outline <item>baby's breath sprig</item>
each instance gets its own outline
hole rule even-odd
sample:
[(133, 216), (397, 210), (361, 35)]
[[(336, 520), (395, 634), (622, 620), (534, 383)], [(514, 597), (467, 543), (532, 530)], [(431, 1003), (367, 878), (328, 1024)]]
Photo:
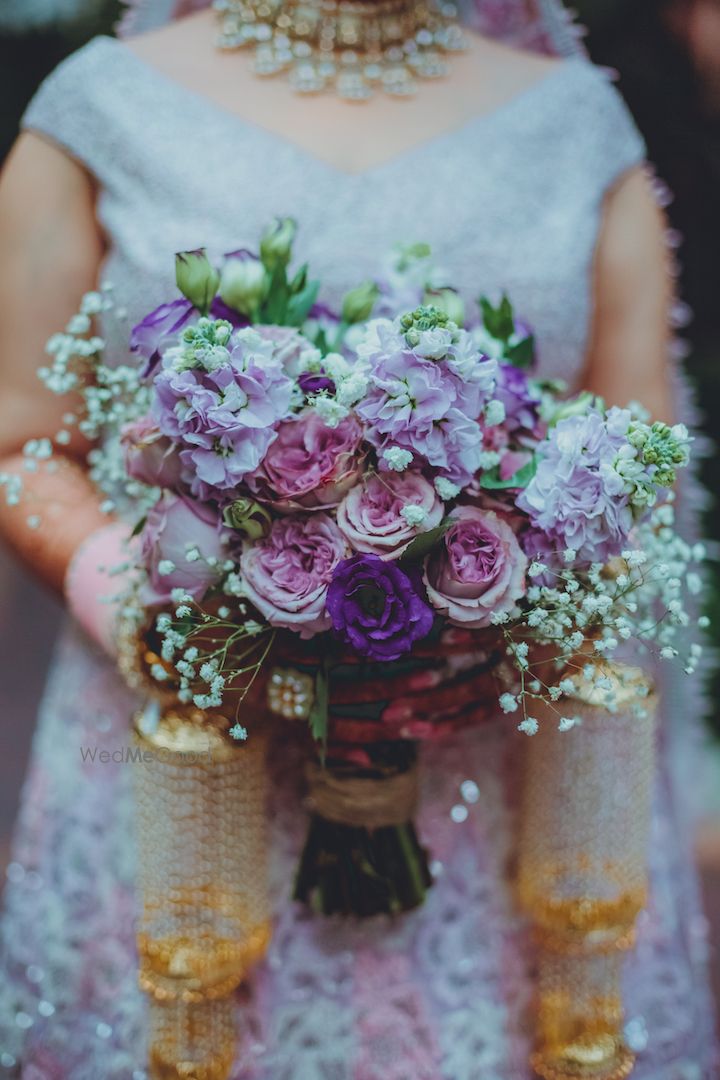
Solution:
[[(569, 730), (578, 721), (563, 708), (562, 699), (573, 696), (572, 674), (580, 674), (605, 696), (609, 709), (611, 688), (604, 688), (604, 666), (629, 642), (657, 660), (680, 661), (687, 675), (694, 674), (702, 655), (702, 644), (685, 638), (692, 621), (687, 604), (688, 595), (695, 595), (703, 588), (699, 568), (706, 556), (702, 544), (689, 545), (674, 530), (674, 513), (671, 494), (632, 534), (633, 545), (608, 565), (595, 564), (582, 570), (572, 566), (576, 552), (550, 552), (546, 557), (553, 567), (536, 558), (529, 567), (530, 584), (524, 612), (494, 620), (503, 635), (507, 655), (514, 673), (514, 689), (501, 694), (500, 705), (505, 713), (520, 713), (519, 729), (531, 735), (539, 729), (533, 706), (539, 703), (557, 715), (560, 730)], [(707, 628), (706, 616), (695, 621), (699, 630)], [(557, 682), (547, 681), (549, 671), (557, 674)]]
[(191, 595), (180, 589), (172, 591), (174, 610), (157, 615), (155, 627), (160, 637), (160, 655), (163, 663), (157, 664), (152, 674), (161, 683), (171, 679), (176, 683), (178, 701), (204, 710), (220, 708), (231, 695), (236, 707), (236, 714), (250, 691), (266, 659), (274, 641), (275, 633), (271, 627), (248, 616), (243, 604), (234, 611), (222, 604), (214, 614), (200, 606)]

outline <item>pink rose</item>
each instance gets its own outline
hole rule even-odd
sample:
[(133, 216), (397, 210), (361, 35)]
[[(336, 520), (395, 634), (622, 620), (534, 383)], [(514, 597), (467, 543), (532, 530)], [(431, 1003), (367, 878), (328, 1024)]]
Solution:
[[(420, 473), (410, 472), (399, 474), (388, 472), (381, 475), (372, 474), (362, 483), (352, 488), (338, 508), (337, 513), (338, 526), (356, 551), (375, 554), (384, 560), (397, 559), (417, 535), (439, 525), (444, 515), (443, 505), (432, 486)], [(426, 513), (424, 518), (419, 524), (412, 524), (402, 512), (405, 507), (417, 507)]]
[(331, 622), (326, 609), (326, 596), (334, 569), (346, 553), (345, 540), (334, 522), (326, 513), (279, 518), (273, 524), (268, 536), (254, 543), (245, 543), (240, 560), (240, 569), (245, 594), (271, 625), (297, 631), (305, 639), (330, 628)]
[(491, 614), (510, 611), (525, 592), (525, 577), (528, 561), (509, 525), (494, 512), (471, 506), (459, 506), (450, 514), (455, 523), (450, 527), (438, 549), (426, 558), (425, 581), (430, 602), (453, 623), (471, 628), (480, 628), (490, 625)]
[(126, 470), (130, 477), (150, 486), (174, 489), (180, 485), (181, 463), (177, 449), (168, 438), (161, 433), (151, 417), (146, 416), (124, 427), (121, 438)]
[(148, 603), (160, 603), (169, 600), (173, 589), (182, 588), (197, 600), (201, 600), (209, 588), (219, 578), (220, 570), (215, 561), (222, 564), (225, 554), (220, 524), (216, 516), (199, 503), (166, 493), (150, 511), (141, 534), (142, 561), (148, 572), (149, 578)]
[(281, 512), (291, 512), (299, 508), (314, 510), (336, 506), (344, 494), (358, 479), (362, 466), (359, 450), (362, 438), (362, 428), (357, 418), (350, 414), (334, 428), (328, 427), (313, 409), (307, 409), (294, 418), (282, 422), (276, 427), (277, 437), (268, 449), (259, 468), (244, 480), (258, 499), (269, 502)]

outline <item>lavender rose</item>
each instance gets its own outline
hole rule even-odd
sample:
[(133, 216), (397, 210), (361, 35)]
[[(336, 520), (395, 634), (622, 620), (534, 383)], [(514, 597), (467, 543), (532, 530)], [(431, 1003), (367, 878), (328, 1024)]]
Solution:
[(441, 546), (426, 559), (425, 578), (429, 598), (434, 607), (453, 623), (470, 628), (479, 628), (489, 626), (492, 614), (510, 611), (525, 592), (525, 577), (528, 561), (509, 525), (494, 512), (471, 506), (459, 506), (451, 514), (455, 522), (446, 533)]
[(240, 569), (245, 594), (272, 626), (290, 629), (307, 638), (330, 628), (330, 618), (326, 609), (327, 592), (334, 570), (346, 551), (344, 538), (328, 514), (318, 513), (313, 515), (297, 515), (276, 520), (267, 537), (251, 544), (245, 543), (240, 560)]
[(200, 601), (209, 588), (219, 577), (219, 566), (223, 561), (224, 551), (221, 526), (217, 518), (204, 507), (183, 497), (165, 494), (150, 511), (141, 535), (142, 558), (149, 575), (148, 603), (157, 603), (170, 601), (172, 590), (181, 588)]
[(121, 439), (126, 471), (130, 477), (150, 486), (175, 489), (181, 484), (181, 464), (176, 448), (170, 440), (161, 433), (151, 417), (147, 416), (125, 426), (122, 432)]
[(427, 636), (433, 625), (433, 613), (423, 597), (419, 576), (371, 554), (361, 554), (342, 561), (335, 570), (327, 595), (327, 606), (334, 630), (361, 655), (373, 660), (390, 661), (397, 659), (410, 651), (415, 641)]
[(419, 472), (400, 473), (372, 474), (362, 483), (352, 488), (337, 509), (338, 526), (356, 551), (374, 554), (385, 560), (398, 558), (419, 532), (431, 529), (440, 524), (444, 514), (443, 504), (432, 485)]
[(291, 419), (281, 422), (277, 428), (277, 438), (268, 449), (258, 470), (246, 478), (247, 485), (260, 500), (271, 502), (280, 511), (291, 511), (301, 506), (310, 511), (335, 506), (346, 491), (357, 481), (362, 465), (359, 453), (363, 429), (355, 416), (349, 415), (334, 428), (329, 428), (313, 409), (308, 409)]

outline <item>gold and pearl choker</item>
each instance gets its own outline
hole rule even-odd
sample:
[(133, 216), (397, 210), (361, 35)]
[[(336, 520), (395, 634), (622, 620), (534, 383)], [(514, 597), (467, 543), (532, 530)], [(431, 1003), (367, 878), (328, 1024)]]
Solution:
[(224, 49), (255, 47), (254, 72), (264, 77), (286, 72), (293, 88), (302, 94), (333, 90), (342, 98), (359, 101), (370, 99), (378, 88), (398, 97), (413, 94), (417, 78), (437, 78), (447, 73), (446, 54), (463, 50), (466, 38), (458, 24), (456, 6), (448, 0), (215, 0), (214, 6), (220, 17), (221, 27), (218, 45)]

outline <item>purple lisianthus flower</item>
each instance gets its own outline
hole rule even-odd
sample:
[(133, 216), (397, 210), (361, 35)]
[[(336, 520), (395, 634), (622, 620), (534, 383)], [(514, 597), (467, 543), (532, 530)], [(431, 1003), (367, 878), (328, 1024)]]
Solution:
[(158, 367), (162, 353), (166, 348), (177, 343), (177, 338), (181, 331), (195, 319), (199, 314), (190, 302), (184, 298), (180, 298), (170, 303), (162, 304), (151, 312), (132, 329), (130, 337), (130, 350), (144, 359), (145, 363), (142, 372), (142, 377), (149, 377)]
[(292, 630), (307, 638), (330, 628), (330, 618), (326, 609), (327, 592), (335, 568), (346, 552), (345, 540), (333, 520), (325, 512), (312, 515), (296, 515), (275, 520), (267, 537), (245, 545), (239, 562), (244, 593), (271, 625)]
[(324, 369), (321, 368), (318, 372), (305, 371), (300, 374), (297, 381), (300, 388), (306, 396), (326, 391), (334, 395), (336, 387), (334, 381), (325, 374)]
[(303, 507), (309, 510), (335, 507), (347, 490), (358, 480), (362, 466), (360, 451), (363, 433), (360, 423), (352, 413), (331, 429), (313, 409), (309, 408), (294, 417), (280, 423), (277, 428), (277, 437), (267, 451), (260, 468), (246, 478), (246, 484), (258, 499), (272, 503), (281, 512)]
[(149, 512), (141, 534), (141, 548), (143, 564), (148, 571), (147, 603), (169, 602), (173, 589), (181, 588), (199, 601), (220, 575), (220, 568), (224, 555), (223, 534), (219, 519), (207, 507), (182, 497), (165, 493)]
[(153, 414), (160, 431), (178, 444), (185, 477), (193, 494), (204, 501), (213, 498), (221, 499), (232, 493), (245, 476), (256, 469), (276, 436), (275, 424), (288, 414), (293, 386), (276, 354), (273, 342), (248, 329), (235, 332), (224, 360), (210, 370), (203, 367), (183, 368), (165, 367), (155, 377), (156, 396), (153, 405)]
[(387, 661), (395, 660), (409, 652), (416, 641), (428, 635), (433, 625), (433, 612), (423, 597), (419, 575), (401, 568), (397, 563), (387, 562), (373, 554), (359, 554), (343, 561), (336, 567), (327, 595), (327, 607), (334, 629), (346, 643), (368, 659)]
[(625, 545), (634, 521), (622, 478), (613, 466), (619, 451), (626, 443), (627, 424), (622, 410), (611, 410), (606, 418), (595, 408), (582, 415), (568, 417), (559, 422), (539, 448), (539, 463), (535, 476), (517, 499), (517, 507), (527, 513), (533, 526), (548, 538), (548, 547), (554, 550), (575, 549), (578, 564), (604, 563), (619, 553)]
[(240, 328), (249, 325), (249, 319), (237, 311), (224, 302), (221, 297), (216, 296), (211, 305), (210, 310), (210, 316), (215, 319), (222, 319), (228, 322), (235, 328)]
[(425, 569), (425, 580), (429, 598), (434, 607), (454, 624), (470, 628), (489, 627), (493, 613), (510, 612), (525, 593), (525, 577), (528, 561), (508, 523), (493, 511), (471, 506), (459, 506), (452, 512), (453, 524), (446, 533), (440, 546), (427, 557)]

